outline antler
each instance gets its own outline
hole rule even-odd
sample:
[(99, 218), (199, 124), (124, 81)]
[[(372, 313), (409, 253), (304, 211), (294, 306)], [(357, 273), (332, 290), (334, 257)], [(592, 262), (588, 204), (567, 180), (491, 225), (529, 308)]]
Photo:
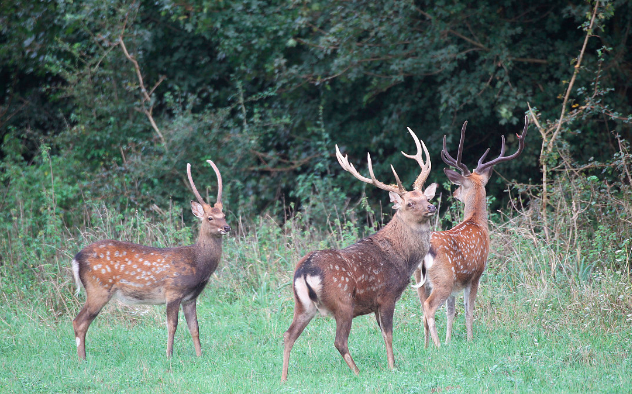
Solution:
[(466, 127), (468, 122), (466, 120), (462, 126), (461, 135), (458, 151), (457, 158), (456, 160), (451, 156), (449, 154), (446, 147), (446, 137), (444, 134), (443, 144), (443, 148), (441, 152), (441, 156), (444, 162), (450, 166), (460, 169), (463, 175), (467, 176), (471, 174), (469, 170), (465, 164), (461, 163), (463, 147), (464, 138)]
[(511, 160), (515, 158), (520, 155), (523, 150), (525, 146), (525, 139), (527, 132), (529, 124), (528, 116), (525, 116), (525, 124), (521, 135), (516, 134), (519, 142), (519, 146), (517, 151), (513, 154), (509, 156), (503, 156), (505, 151), (505, 138), (506, 137), (502, 136), (502, 142), (500, 155), (497, 158), (486, 163), (482, 163), (489, 151), (489, 147), (486, 151), (480, 159), (479, 159), (477, 167), (474, 171), (479, 174), (491, 167), (499, 163)]
[[(222, 205), (221, 201), (222, 193), (222, 178), (220, 172), (216, 166), (210, 159), (206, 161), (211, 165), (215, 172), (218, 179), (218, 189), (217, 200), (214, 206)], [(193, 192), (197, 199), (200, 204), (204, 205), (206, 204), (201, 196), (198, 191), (192, 179), (191, 172), (191, 165), (187, 162), (187, 171), (188, 179), (191, 185)]]
[[(430, 156), (424, 142), (419, 140), (413, 131), (409, 128), (407, 128), (410, 133), (414, 139), (417, 150), (417, 154), (413, 155), (409, 155), (403, 152), (401, 152), (405, 157), (413, 159), (417, 161), (420, 166), (422, 170), (420, 174), (417, 178), (413, 184), (413, 190), (421, 190), (430, 172), (431, 168), (431, 163)], [(425, 163), (422, 156), (422, 150), (421, 146), (423, 146), (423, 151), (425, 154), (427, 159)], [(398, 183), (399, 185), (399, 178)]]
[(188, 179), (192, 188), (194, 194), (201, 205), (205, 205), (205, 203), (198, 191), (192, 179), (191, 172), (191, 166), (188, 162), (187, 165), (187, 171)]
[(218, 187), (217, 200), (215, 204), (215, 206), (221, 206), (222, 204), (221, 200), (222, 196), (223, 185), (222, 184), (222, 178), (220, 173), (218, 169), (214, 163), (210, 160), (206, 161), (211, 165), (215, 172), (218, 179)]
[(387, 185), (377, 180), (374, 175), (372, 167), (372, 162), (370, 157), (370, 153), (367, 153), (368, 168), (371, 178), (370, 179), (359, 174), (352, 164), (348, 160), (348, 155), (343, 157), (339, 150), (338, 146), (336, 144), (336, 156), (341, 167), (359, 180), (366, 183), (372, 184), (381, 189), (384, 190), (402, 195), (407, 192), (406, 191), (392, 165), (391, 167), (397, 182), (397, 187), (391, 185)]

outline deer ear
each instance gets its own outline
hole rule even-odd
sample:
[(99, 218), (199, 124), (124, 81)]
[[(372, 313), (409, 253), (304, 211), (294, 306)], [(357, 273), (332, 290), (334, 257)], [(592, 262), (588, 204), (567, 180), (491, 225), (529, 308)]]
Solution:
[(460, 201), (464, 203), (464, 201), (462, 193), (463, 193), (462, 186), (460, 186), (454, 191), (453, 196), (455, 198)]
[(200, 219), (203, 219), (204, 217), (204, 210), (202, 206), (202, 205), (195, 201), (191, 200), (191, 204), (192, 212), (194, 215)]
[(482, 178), (484, 182), (484, 184), (486, 184), (491, 176), (493, 171), (493, 166), (490, 166), (482, 171), (482, 172), (478, 174), (481, 175)]
[(463, 182), (464, 178), (465, 177), (460, 174), (459, 173), (448, 168), (444, 168), (444, 172), (449, 179), (453, 184), (461, 185)]
[(389, 192), (390, 200), (393, 204), (393, 209), (400, 209), (403, 202), (403, 200), (399, 194), (393, 192)]
[(437, 184), (435, 183), (433, 183), (424, 190), (424, 192), (423, 192), (427, 199), (430, 200), (433, 198), (434, 198), (437, 186)]

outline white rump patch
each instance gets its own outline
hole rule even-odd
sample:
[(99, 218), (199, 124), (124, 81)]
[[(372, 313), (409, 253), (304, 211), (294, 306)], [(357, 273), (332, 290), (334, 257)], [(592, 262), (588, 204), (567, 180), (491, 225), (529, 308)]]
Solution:
[(429, 254), (427, 254), (422, 261), (419, 266), (419, 268), (421, 271), (421, 275), (420, 282), (414, 285), (411, 286), (416, 289), (417, 289), (423, 286), (425, 283), (427, 279), (427, 274), (425, 275), (423, 274), (424, 270), (423, 268), (425, 268), (425, 272), (427, 273), (428, 271), (432, 266), (434, 262), (434, 258)]
[(79, 264), (74, 258), (72, 261), (72, 269), (73, 275), (77, 289), (75, 293), (75, 295), (79, 295), (82, 284), (79, 275)]
[(318, 297), (322, 288), (321, 278), (317, 276), (307, 276), (306, 278), (300, 277), (295, 281), (294, 286), (297, 296), (305, 309), (310, 309), (311, 305), (313, 302), (309, 296), (309, 292), (307, 287), (307, 283), (313, 289)]

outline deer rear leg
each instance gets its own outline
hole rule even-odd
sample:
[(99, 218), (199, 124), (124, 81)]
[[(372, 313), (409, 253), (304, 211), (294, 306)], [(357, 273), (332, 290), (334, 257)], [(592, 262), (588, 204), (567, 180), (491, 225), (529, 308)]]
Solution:
[(446, 337), (445, 342), (446, 344), (450, 343), (451, 339), (451, 334), (453, 326), (453, 322), (455, 317), (455, 296), (452, 295), (447, 298), (446, 303), (446, 310), (447, 322)]
[(348, 339), (352, 324), (353, 313), (350, 309), (349, 311), (339, 311), (335, 314), (336, 326), (335, 346), (351, 370), (357, 375), (359, 375), (359, 371), (348, 349)]
[(195, 348), (196, 354), (199, 358), (201, 355), (201, 346), (199, 338), (199, 329), (196, 310), (196, 299), (195, 299), (182, 304), (182, 308)]
[(77, 348), (77, 353), (79, 358), (84, 360), (86, 359), (85, 342), (86, 333), (91, 323), (96, 317), (111, 298), (110, 292), (104, 289), (99, 289), (89, 288), (91, 289), (86, 289), (87, 297), (86, 303), (73, 321), (73, 326)]
[(380, 326), (383, 338), (384, 339), (386, 348), (388, 365), (390, 370), (394, 369), (394, 356), (392, 347), (393, 331), (393, 326), (394, 304), (390, 305), (382, 307), (380, 307), (376, 313), (376, 317)]
[[(427, 287), (426, 283), (424, 285), (418, 288), (417, 289), (418, 296), (421, 304), (422, 314), (423, 312), (423, 318), (422, 318), (424, 326), (424, 343), (426, 349), (429, 344), (429, 329), (428, 324), (424, 310), (424, 304), (428, 296)], [(417, 269), (414, 273), (415, 279), (418, 284), (421, 279), (421, 270)]]
[(168, 339), (167, 348), (166, 352), (167, 358), (171, 358), (173, 352), (173, 348), (174, 338), (178, 323), (178, 315), (181, 302), (181, 299), (177, 299), (168, 301), (166, 309), (167, 318), (168, 334)]
[(293, 320), (289, 328), (284, 334), (284, 342), (283, 365), (281, 381), (283, 382), (287, 381), (287, 376), (288, 374), (290, 353), (295, 342), (312, 319), (318, 311), (312, 303), (306, 310), (300, 302), (301, 301), (296, 301)]
[(465, 288), (464, 293), (464, 297), (466, 320), (467, 340), (469, 341), (473, 339), (473, 310), (479, 284), (479, 277), (471, 282), (470, 286)]
[(429, 331), (435, 346), (440, 347), (440, 342), (439, 340), (435, 323), (435, 314), (437, 310), (445, 301), (449, 297), (451, 293), (451, 289), (447, 289), (443, 288), (435, 287), (430, 295), (426, 300), (423, 305), (424, 311), (424, 318), (428, 326)]

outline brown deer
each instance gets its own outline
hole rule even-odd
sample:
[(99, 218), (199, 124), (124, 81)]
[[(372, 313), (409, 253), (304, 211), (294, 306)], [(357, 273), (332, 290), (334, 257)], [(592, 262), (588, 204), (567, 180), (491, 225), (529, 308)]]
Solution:
[(198, 202), (191, 201), (192, 213), (202, 221), (197, 241), (194, 245), (171, 248), (159, 248), (112, 240), (105, 240), (94, 243), (81, 250), (72, 261), (72, 268), (78, 294), (82, 285), (86, 289), (87, 297), (86, 303), (73, 322), (79, 359), (86, 359), (85, 336), (90, 324), (113, 296), (126, 303), (133, 304), (166, 304), (168, 331), (167, 357), (172, 357), (174, 336), (177, 326), (179, 309), (181, 304), (195, 348), (197, 356), (201, 356), (201, 350), (196, 309), (196, 300), (217, 267), (222, 253), (222, 237), (231, 230), (222, 211), (222, 180), (220, 172), (212, 161), (207, 160), (214, 170), (218, 179), (218, 189), (217, 200), (213, 207), (205, 203), (195, 187), (191, 175), (190, 164), (187, 164), (187, 176)]
[(423, 161), (420, 143), (415, 134), (408, 128), (415, 141), (418, 153), (414, 156), (403, 153), (406, 157), (416, 160), (422, 169), (410, 192), (405, 190), (391, 165), (398, 186), (387, 185), (377, 180), (373, 173), (371, 158), (367, 154), (370, 179), (359, 174), (347, 157), (343, 157), (336, 145), (336, 155), (342, 168), (363, 182), (372, 184), (381, 189), (388, 191), (396, 212), (391, 221), (378, 232), (344, 249), (338, 250), (322, 250), (309, 253), (298, 262), (293, 279), (293, 292), (295, 305), (293, 321), (284, 335), (282, 382), (287, 380), (290, 352), (296, 340), (313, 317), (319, 312), (324, 316), (328, 314), (333, 315), (336, 321), (335, 346), (347, 364), (355, 374), (360, 373), (348, 350), (348, 338), (354, 317), (374, 312), (385, 342), (389, 368), (394, 368), (394, 359), (392, 347), (393, 316), (396, 302), (409, 283), (412, 274), (429, 248), (430, 218), (437, 209), (427, 201), (435, 195), (436, 184), (432, 184), (425, 191), (421, 191), (431, 169), (430, 157), (424, 143), (423, 147), (427, 162)]
[(529, 120), (525, 117), (525, 124), (522, 134), (517, 136), (519, 144), (518, 150), (510, 156), (505, 156), (505, 139), (503, 135), (500, 155), (495, 159), (483, 164), (489, 148), (479, 160), (477, 168), (472, 172), (461, 162), (464, 138), (467, 122), (463, 125), (456, 161), (447, 151), (445, 135), (443, 142), (442, 158), (445, 163), (460, 170), (462, 175), (446, 167), (444, 171), (451, 182), (459, 186), (454, 193), (454, 197), (464, 203), (464, 221), (450, 230), (431, 233), (430, 249), (415, 275), (417, 292), (423, 308), (423, 316), (425, 340), (425, 346), (428, 347), (428, 335), (429, 331), (435, 346), (440, 347), (434, 316), (437, 310), (447, 299), (447, 322), (446, 343), (450, 343), (452, 327), (455, 315), (455, 294), (462, 290), (464, 294), (467, 336), (468, 341), (472, 339), (473, 310), (480, 279), (486, 267), (490, 244), (485, 186), (491, 176), (494, 165), (511, 160), (519, 156), (524, 149)]

